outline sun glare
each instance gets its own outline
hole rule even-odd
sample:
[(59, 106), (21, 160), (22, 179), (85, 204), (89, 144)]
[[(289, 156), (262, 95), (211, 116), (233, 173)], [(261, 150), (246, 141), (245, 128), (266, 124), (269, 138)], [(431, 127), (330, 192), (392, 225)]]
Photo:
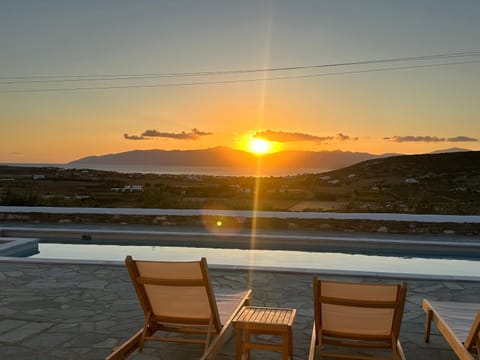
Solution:
[(263, 154), (270, 153), (272, 150), (272, 143), (269, 141), (264, 139), (256, 138), (252, 138), (249, 143), (249, 151), (256, 154)]
[(259, 156), (278, 152), (284, 150), (281, 144), (275, 141), (271, 141), (263, 138), (256, 137), (252, 134), (243, 134), (245, 135), (238, 136), (235, 140), (238, 149), (254, 154)]

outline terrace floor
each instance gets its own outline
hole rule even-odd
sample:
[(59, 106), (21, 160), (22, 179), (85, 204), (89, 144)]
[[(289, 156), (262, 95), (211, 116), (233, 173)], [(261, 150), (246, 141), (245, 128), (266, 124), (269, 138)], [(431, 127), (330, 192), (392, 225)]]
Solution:
[[(102, 359), (111, 351), (143, 326), (143, 314), (124, 265), (117, 262), (81, 262), (43, 261), (31, 259), (0, 258), (0, 344), (2, 359), (49, 359)], [(316, 273), (323, 278), (375, 282), (396, 282), (401, 279), (408, 281), (408, 296), (402, 324), (401, 339), (407, 359), (457, 359), (433, 325), (430, 345), (423, 342), (424, 315), (420, 304), (423, 298), (448, 301), (469, 302), (480, 302), (480, 278), (460, 279), (416, 276), (412, 277), (366, 273), (361, 274), (321, 272)], [(225, 268), (210, 267), (210, 272), (215, 288), (233, 290), (253, 289), (252, 305), (265, 306), (292, 307), (298, 309), (294, 325), (294, 359), (307, 359), (313, 315), (312, 292), (311, 285), (313, 273), (306, 271), (290, 271), (271, 269)], [(133, 354), (132, 359), (191, 359), (200, 357), (202, 349), (195, 345), (162, 344), (149, 342), (142, 353)], [(233, 359), (235, 352), (235, 342), (233, 337), (222, 349), (217, 359)], [(252, 351), (253, 359), (280, 359), (279, 353)]]

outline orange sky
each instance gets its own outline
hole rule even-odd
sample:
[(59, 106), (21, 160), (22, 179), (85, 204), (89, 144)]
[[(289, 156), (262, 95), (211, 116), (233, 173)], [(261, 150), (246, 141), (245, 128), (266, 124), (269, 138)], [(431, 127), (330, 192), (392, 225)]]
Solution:
[[(276, 149), (357, 151), (375, 153), (418, 153), (454, 147), (480, 150), (479, 62), (480, 2), (460, 0), (461, 5), (447, 0), (407, 1), (388, 6), (376, 1), (348, 2), (306, 1), (246, 1), (229, 4), (203, 0), (196, 2), (116, 2), (87, 0), (80, 2), (31, 1), (9, 2), (0, 14), (0, 44), (2, 55), (0, 70), (0, 162), (64, 163), (86, 156), (120, 152), (137, 149), (198, 149), (223, 146), (245, 149), (246, 139), (255, 135), (276, 140)], [(398, 60), (423, 55), (441, 55), (421, 60)], [(395, 61), (361, 64), (357, 62), (388, 59)]]

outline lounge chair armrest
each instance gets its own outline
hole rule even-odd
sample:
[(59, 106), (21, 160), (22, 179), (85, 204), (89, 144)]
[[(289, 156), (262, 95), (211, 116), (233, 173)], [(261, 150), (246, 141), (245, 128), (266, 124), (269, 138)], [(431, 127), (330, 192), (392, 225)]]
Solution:
[(316, 337), (315, 322), (313, 325), (312, 331), (310, 344), (309, 351), (309, 355), (308, 360), (313, 360), (315, 359), (316, 341)]
[(139, 342), (143, 332), (143, 327), (134, 335), (122, 344), (113, 350), (104, 360), (121, 360), (125, 359), (132, 353), (137, 350)]
[(232, 321), (235, 316), (241, 308), (249, 304), (252, 292), (250, 288), (245, 294), (238, 304), (238, 305), (229, 318), (225, 323), (220, 332), (213, 340), (209, 346), (204, 353), (200, 360), (205, 360), (214, 359), (219, 350), (230, 334), (233, 335), (233, 330)]

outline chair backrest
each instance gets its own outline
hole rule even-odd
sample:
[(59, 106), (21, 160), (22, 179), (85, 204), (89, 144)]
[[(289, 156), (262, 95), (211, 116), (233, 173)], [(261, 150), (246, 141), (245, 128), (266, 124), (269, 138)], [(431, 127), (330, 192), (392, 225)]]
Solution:
[(221, 328), (221, 323), (212, 286), (208, 274), (207, 259), (203, 258), (199, 261), (183, 262), (137, 261), (128, 256), (125, 261), (143, 310), (146, 316), (150, 315), (159, 323), (207, 325), (212, 322), (218, 332)]
[(389, 339), (396, 342), (398, 338), (406, 295), (406, 283), (394, 284), (375, 284), (329, 281), (320, 280), (314, 277), (314, 304), (317, 339), (327, 336), (363, 340), (382, 340)]

